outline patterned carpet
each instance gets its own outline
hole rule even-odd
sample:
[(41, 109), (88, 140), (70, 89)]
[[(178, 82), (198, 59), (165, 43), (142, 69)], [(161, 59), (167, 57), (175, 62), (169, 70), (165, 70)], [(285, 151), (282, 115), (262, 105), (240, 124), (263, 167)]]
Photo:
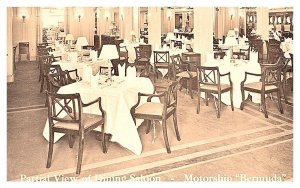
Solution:
[[(143, 146), (143, 151), (141, 155), (136, 155), (116, 143), (109, 142), (108, 154), (102, 154), (101, 143), (95, 139), (97, 133), (93, 131), (85, 141), (82, 171), (79, 176), (75, 175), (78, 147), (77, 140), (73, 149), (69, 148), (66, 136), (62, 138), (54, 145), (54, 151), (51, 168), (47, 169), (46, 164), (48, 144), (42, 135), (47, 116), (47, 110), (44, 106), (44, 94), (39, 93), (38, 70), (35, 62), (18, 63), (15, 82), (8, 84), (7, 137), (7, 181), (108, 181), (140, 181), (144, 182), (161, 181), (190, 181), (195, 182), (238, 181), (246, 182), (269, 181), (292, 181), (293, 177), (293, 106), (284, 104), (284, 114), (280, 114), (277, 108), (275, 100), (267, 99), (268, 119), (259, 111), (259, 106), (248, 100), (243, 111), (236, 109), (232, 112), (230, 107), (223, 104), (221, 108), (221, 118), (217, 120), (213, 100), (209, 100), (209, 107), (202, 102), (200, 114), (196, 114), (196, 100), (185, 94), (185, 90), (179, 91), (178, 112), (178, 121), (181, 141), (176, 140), (172, 122), (168, 121), (168, 134), (172, 153), (167, 155), (160, 126), (156, 126), (156, 140), (152, 144), (153, 128), (149, 134), (145, 134), (146, 128), (142, 124), (138, 129)], [(288, 97), (292, 101), (292, 91)]]

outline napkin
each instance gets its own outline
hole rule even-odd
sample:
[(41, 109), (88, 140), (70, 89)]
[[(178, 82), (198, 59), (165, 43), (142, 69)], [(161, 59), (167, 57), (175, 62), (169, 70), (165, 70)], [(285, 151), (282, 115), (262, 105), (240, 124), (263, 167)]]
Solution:
[(90, 76), (90, 83), (92, 88), (96, 88), (98, 86), (99, 74), (98, 73), (94, 76), (92, 73)]
[(77, 52), (70, 52), (68, 56), (68, 58), (71, 62), (72, 63), (76, 63), (77, 61), (77, 55), (78, 57)]
[(230, 59), (232, 56), (232, 51), (230, 50), (226, 50), (226, 56)]
[(186, 50), (186, 46), (185, 42), (182, 46), (182, 49), (185, 50)]
[(258, 63), (258, 52), (254, 51), (250, 51), (249, 60), (250, 62), (254, 62)]
[(93, 61), (97, 61), (97, 51), (93, 50), (91, 50), (90, 53), (90, 57), (92, 60)]
[(225, 55), (223, 59), (224, 62), (226, 63), (230, 63), (231, 57), (232, 56)]
[(136, 73), (137, 75), (135, 66), (129, 67), (131, 66), (127, 67), (127, 75), (126, 76), (130, 78), (132, 78), (136, 77)]
[(125, 63), (122, 67), (119, 63), (118, 66), (119, 77), (123, 77), (121, 78), (125, 77)]
[(91, 66), (86, 65), (84, 66), (83, 67), (83, 73), (82, 80), (86, 82), (91, 82), (92, 68)]

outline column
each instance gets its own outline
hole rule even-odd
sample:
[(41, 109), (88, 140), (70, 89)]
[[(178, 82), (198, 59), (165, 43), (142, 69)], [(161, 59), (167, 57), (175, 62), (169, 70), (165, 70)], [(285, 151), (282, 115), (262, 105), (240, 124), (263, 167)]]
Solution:
[(199, 7), (195, 7), (194, 10), (194, 52), (200, 53), (201, 55), (201, 63), (203, 64), (206, 60), (207, 52), (212, 51), (213, 49), (213, 29), (214, 19), (213, 21), (214, 8), (212, 7), (204, 7), (206, 8)]
[(148, 10), (148, 25), (149, 23), (148, 30), (148, 43), (152, 45), (152, 48), (153, 50), (160, 47), (161, 45), (161, 7), (149, 7)]
[(258, 7), (257, 10), (257, 34), (261, 36), (263, 40), (268, 40), (269, 38), (269, 9), (266, 7)]
[(133, 6), (133, 30), (136, 36), (137, 40), (138, 40), (140, 35), (139, 28), (139, 7), (135, 6), (134, 8)]
[(14, 75), (13, 58), (13, 46), (12, 41), (13, 41), (12, 37), (13, 33), (13, 8), (9, 8), (8, 6), (7, 11), (7, 82), (14, 82)]
[[(262, 41), (269, 40), (269, 9), (266, 7), (259, 7), (255, 10), (257, 10), (257, 30), (256, 30), (258, 35), (261, 35), (261, 39), (264, 40)], [(263, 50), (263, 54), (267, 54), (267, 50), (265, 42), (264, 43)]]
[(124, 39), (127, 39), (128, 41), (132, 41), (131, 31), (133, 31), (133, 7), (124, 7)]

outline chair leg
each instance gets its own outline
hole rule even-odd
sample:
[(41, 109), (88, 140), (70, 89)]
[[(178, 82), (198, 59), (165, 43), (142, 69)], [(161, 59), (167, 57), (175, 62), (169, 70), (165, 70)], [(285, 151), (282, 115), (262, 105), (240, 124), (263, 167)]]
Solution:
[(198, 91), (197, 102), (197, 114), (199, 114), (200, 110), (200, 103), (201, 95), (200, 97), (201, 93), (199, 89)]
[(265, 98), (265, 94), (262, 94), (261, 97), (261, 103), (262, 109), (265, 115), (265, 118), (269, 118), (268, 117), (266, 106)]
[(217, 118), (220, 118), (220, 114), (221, 102), (221, 93), (218, 93), (218, 99), (217, 112)]
[(244, 106), (245, 96), (245, 92), (243, 87), (241, 87), (242, 99), (241, 105), (240, 106), (240, 110), (243, 110)]
[(277, 93), (278, 105), (280, 113), (283, 114), (283, 112), (284, 114), (282, 105), (281, 100), (281, 95), (280, 88), (278, 88)]
[(40, 93), (42, 93), (44, 85), (44, 76), (41, 77), (41, 82)]
[(205, 98), (206, 106), (208, 106), (208, 95), (206, 91), (205, 93)]
[(146, 126), (147, 126), (146, 130), (146, 134), (148, 134), (150, 131), (150, 126), (154, 123), (152, 121), (154, 120), (145, 120)]
[(231, 107), (232, 111), (234, 111), (233, 100), (233, 90), (232, 92), (233, 89), (231, 87), (230, 93)]
[(191, 99), (193, 99), (193, 94), (191, 86), (191, 81), (193, 80), (189, 79), (187, 81), (187, 85), (189, 93), (190, 93)]
[(72, 148), (73, 148), (73, 146), (75, 142), (75, 135), (68, 134), (69, 147)]
[(107, 148), (106, 144), (105, 133), (104, 124), (102, 124), (102, 129), (101, 127), (102, 133), (102, 149), (103, 153), (107, 153)]
[(78, 156), (77, 167), (76, 174), (80, 174), (81, 170), (81, 167), (83, 155), (84, 139), (85, 138), (81, 135), (79, 135), (79, 147)]
[(167, 153), (171, 153), (171, 152), (168, 140), (167, 131), (166, 124), (166, 120), (164, 120), (166, 119), (162, 120), (162, 127), (164, 139), (167, 152)]
[(177, 121), (177, 112), (175, 111), (173, 115), (173, 119), (174, 127), (177, 139), (179, 142), (181, 140), (178, 128)]
[(53, 151), (54, 139), (54, 132), (50, 130), (49, 135), (49, 146), (48, 155), (46, 168), (50, 168), (51, 164)]

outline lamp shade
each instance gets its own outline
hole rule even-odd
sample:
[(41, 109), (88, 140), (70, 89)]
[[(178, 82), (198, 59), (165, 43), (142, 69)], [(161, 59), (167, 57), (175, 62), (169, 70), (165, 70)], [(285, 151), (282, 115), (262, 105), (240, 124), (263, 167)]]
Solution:
[(86, 37), (78, 37), (76, 44), (78, 46), (87, 46), (88, 44)]
[(72, 34), (67, 34), (65, 40), (67, 41), (74, 40), (74, 38)]
[(64, 32), (60, 32), (58, 35), (58, 37), (62, 38), (67, 36), (66, 35)]
[(171, 40), (175, 40), (176, 39), (175, 35), (171, 32), (169, 32), (168, 34), (167, 32), (166, 40), (169, 40), (167, 41)]
[(103, 59), (115, 59), (119, 58), (119, 55), (116, 45), (113, 45), (109, 44), (107, 45), (103, 45), (100, 55), (100, 57), (98, 58)]

